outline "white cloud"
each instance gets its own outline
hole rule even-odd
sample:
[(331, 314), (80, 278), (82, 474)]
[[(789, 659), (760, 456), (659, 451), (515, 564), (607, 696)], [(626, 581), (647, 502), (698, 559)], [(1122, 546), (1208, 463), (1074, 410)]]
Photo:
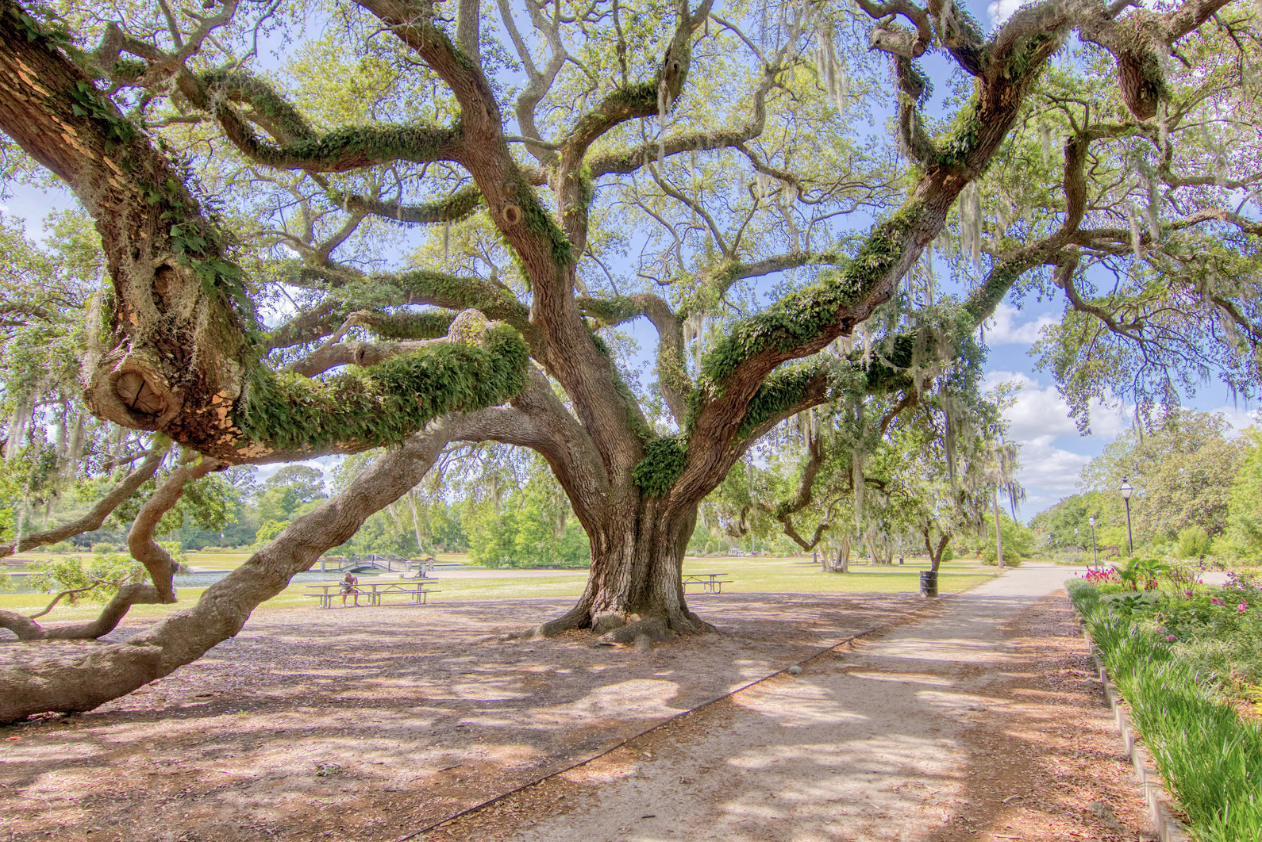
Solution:
[(1251, 426), (1262, 424), (1262, 410), (1248, 410), (1233, 406), (1222, 406), (1208, 411), (1223, 415), (1234, 432), (1238, 433)]
[(993, 317), (984, 323), (985, 339), (988, 346), (1009, 344), (1032, 345), (1039, 337), (1040, 331), (1047, 326), (1056, 324), (1057, 320), (1049, 316), (1041, 316), (1034, 320), (1017, 323), (1020, 311), (1011, 305), (1000, 302)]
[(1016, 11), (1025, 4), (1026, 0), (995, 0), (988, 5), (988, 12), (992, 26), (998, 26), (1004, 23)]
[[(1004, 412), (1010, 424), (1012, 437), (1018, 440), (1030, 440), (1043, 436), (1078, 435), (1078, 429), (1070, 414), (1068, 405), (1054, 386), (1043, 387), (1025, 373), (1008, 371), (990, 371), (983, 378), (983, 389), (991, 390), (1003, 383), (1011, 383), (1020, 387), (1014, 405)], [(1132, 405), (1121, 402), (1113, 404), (1093, 399), (1090, 404), (1091, 434), (1112, 440), (1130, 427), (1134, 409)]]
[(1090, 460), (1089, 456), (1075, 453), (1056, 447), (1050, 435), (1021, 442), (1020, 468), (1017, 474), (1018, 481), (1027, 489), (1037, 489), (1040, 497), (1048, 497), (1052, 503), (1076, 492), (1081, 471)]
[[(1010, 383), (1020, 387), (1013, 404), (1005, 412), (1005, 418), (1009, 423), (1009, 438), (1021, 446), (1020, 461), (1022, 465), (1016, 477), (1029, 494), (1021, 509), (1028, 512), (1037, 512), (1076, 492), (1081, 472), (1091, 457), (1056, 446), (1055, 441), (1061, 436), (1079, 437), (1077, 427), (1070, 417), (1068, 405), (1053, 386), (1043, 387), (1025, 373), (1008, 371), (991, 371), (983, 380), (983, 388), (992, 389), (1002, 383)], [(1097, 403), (1092, 406), (1093, 432), (1113, 437), (1128, 425), (1128, 418), (1117, 410)]]

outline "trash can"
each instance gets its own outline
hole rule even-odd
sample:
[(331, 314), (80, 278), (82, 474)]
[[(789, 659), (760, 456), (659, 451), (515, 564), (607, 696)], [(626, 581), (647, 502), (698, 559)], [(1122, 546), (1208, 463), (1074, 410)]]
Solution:
[(920, 576), (920, 586), (921, 594), (926, 597), (938, 597), (938, 575), (937, 571), (921, 571)]

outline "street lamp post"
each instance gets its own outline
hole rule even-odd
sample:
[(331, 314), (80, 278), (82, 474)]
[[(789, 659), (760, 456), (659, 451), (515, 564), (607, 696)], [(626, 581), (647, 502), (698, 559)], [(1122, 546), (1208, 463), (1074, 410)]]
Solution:
[(1125, 477), (1120, 488), (1120, 492), (1125, 504), (1127, 520), (1128, 536), (1128, 554), (1133, 556), (1133, 541), (1131, 523), (1131, 518), (1129, 504), (1129, 500), (1133, 493), (1133, 487)]
[(1098, 555), (1098, 551), (1096, 543), (1095, 530), (1096, 519), (1094, 515), (1089, 518), (1089, 523), (1091, 527), (1093, 552), (1094, 565), (1097, 571), (1099, 568)]

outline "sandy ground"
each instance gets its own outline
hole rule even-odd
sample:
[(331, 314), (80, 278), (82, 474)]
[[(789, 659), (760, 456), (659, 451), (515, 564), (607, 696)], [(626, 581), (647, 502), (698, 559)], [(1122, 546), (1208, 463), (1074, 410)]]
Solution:
[[(268, 612), (250, 620), (242, 634), (171, 676), (91, 713), (0, 729), (0, 840), (136, 840), (140, 842), (340, 839), (391, 840), (598, 754), (661, 722), (817, 653), (847, 637), (898, 621), (925, 604), (914, 595), (725, 595), (692, 598), (692, 607), (724, 631), (644, 652), (593, 645), (586, 634), (539, 642), (499, 640), (499, 636), (557, 616), (572, 604), (567, 600), (490, 601), (336, 611), (301, 609)], [(25, 644), (3, 644), (0, 661), (42, 650)]]
[[(264, 614), (202, 661), (96, 712), (0, 729), (0, 840), (114, 840), (168, 842), (259, 840), (499, 840), (650, 842), (667, 839), (757, 841), (1044, 839), (1142, 840), (1143, 813), (1066, 600), (1048, 595), (1066, 575), (1064, 568), (1028, 567), (934, 606), (910, 596), (728, 595), (694, 600), (696, 609), (725, 632), (643, 652), (594, 646), (582, 635), (544, 642), (506, 642), (496, 636), (556, 614), (566, 602), (528, 600), (337, 612), (298, 610)], [(803, 672), (750, 684), (803, 660)], [(864, 642), (827, 649), (854, 634), (874, 631)]]
[(521, 842), (716, 840), (735, 842), (825, 842), (857, 840), (1135, 840), (1147, 838), (1144, 809), (1106, 712), (1069, 606), (1063, 596), (1047, 596), (1065, 576), (1063, 569), (1028, 567), (946, 602), (939, 610), (862, 644), (815, 658), (798, 676), (779, 675), (633, 741), (617, 751), (418, 837), (424, 840), (509, 839)]

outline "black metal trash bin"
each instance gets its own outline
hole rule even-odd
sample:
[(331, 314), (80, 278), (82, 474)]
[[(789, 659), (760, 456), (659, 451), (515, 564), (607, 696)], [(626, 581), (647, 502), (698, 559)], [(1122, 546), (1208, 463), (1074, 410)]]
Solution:
[(926, 597), (938, 597), (938, 571), (921, 571), (920, 576), (920, 586), (921, 594)]

